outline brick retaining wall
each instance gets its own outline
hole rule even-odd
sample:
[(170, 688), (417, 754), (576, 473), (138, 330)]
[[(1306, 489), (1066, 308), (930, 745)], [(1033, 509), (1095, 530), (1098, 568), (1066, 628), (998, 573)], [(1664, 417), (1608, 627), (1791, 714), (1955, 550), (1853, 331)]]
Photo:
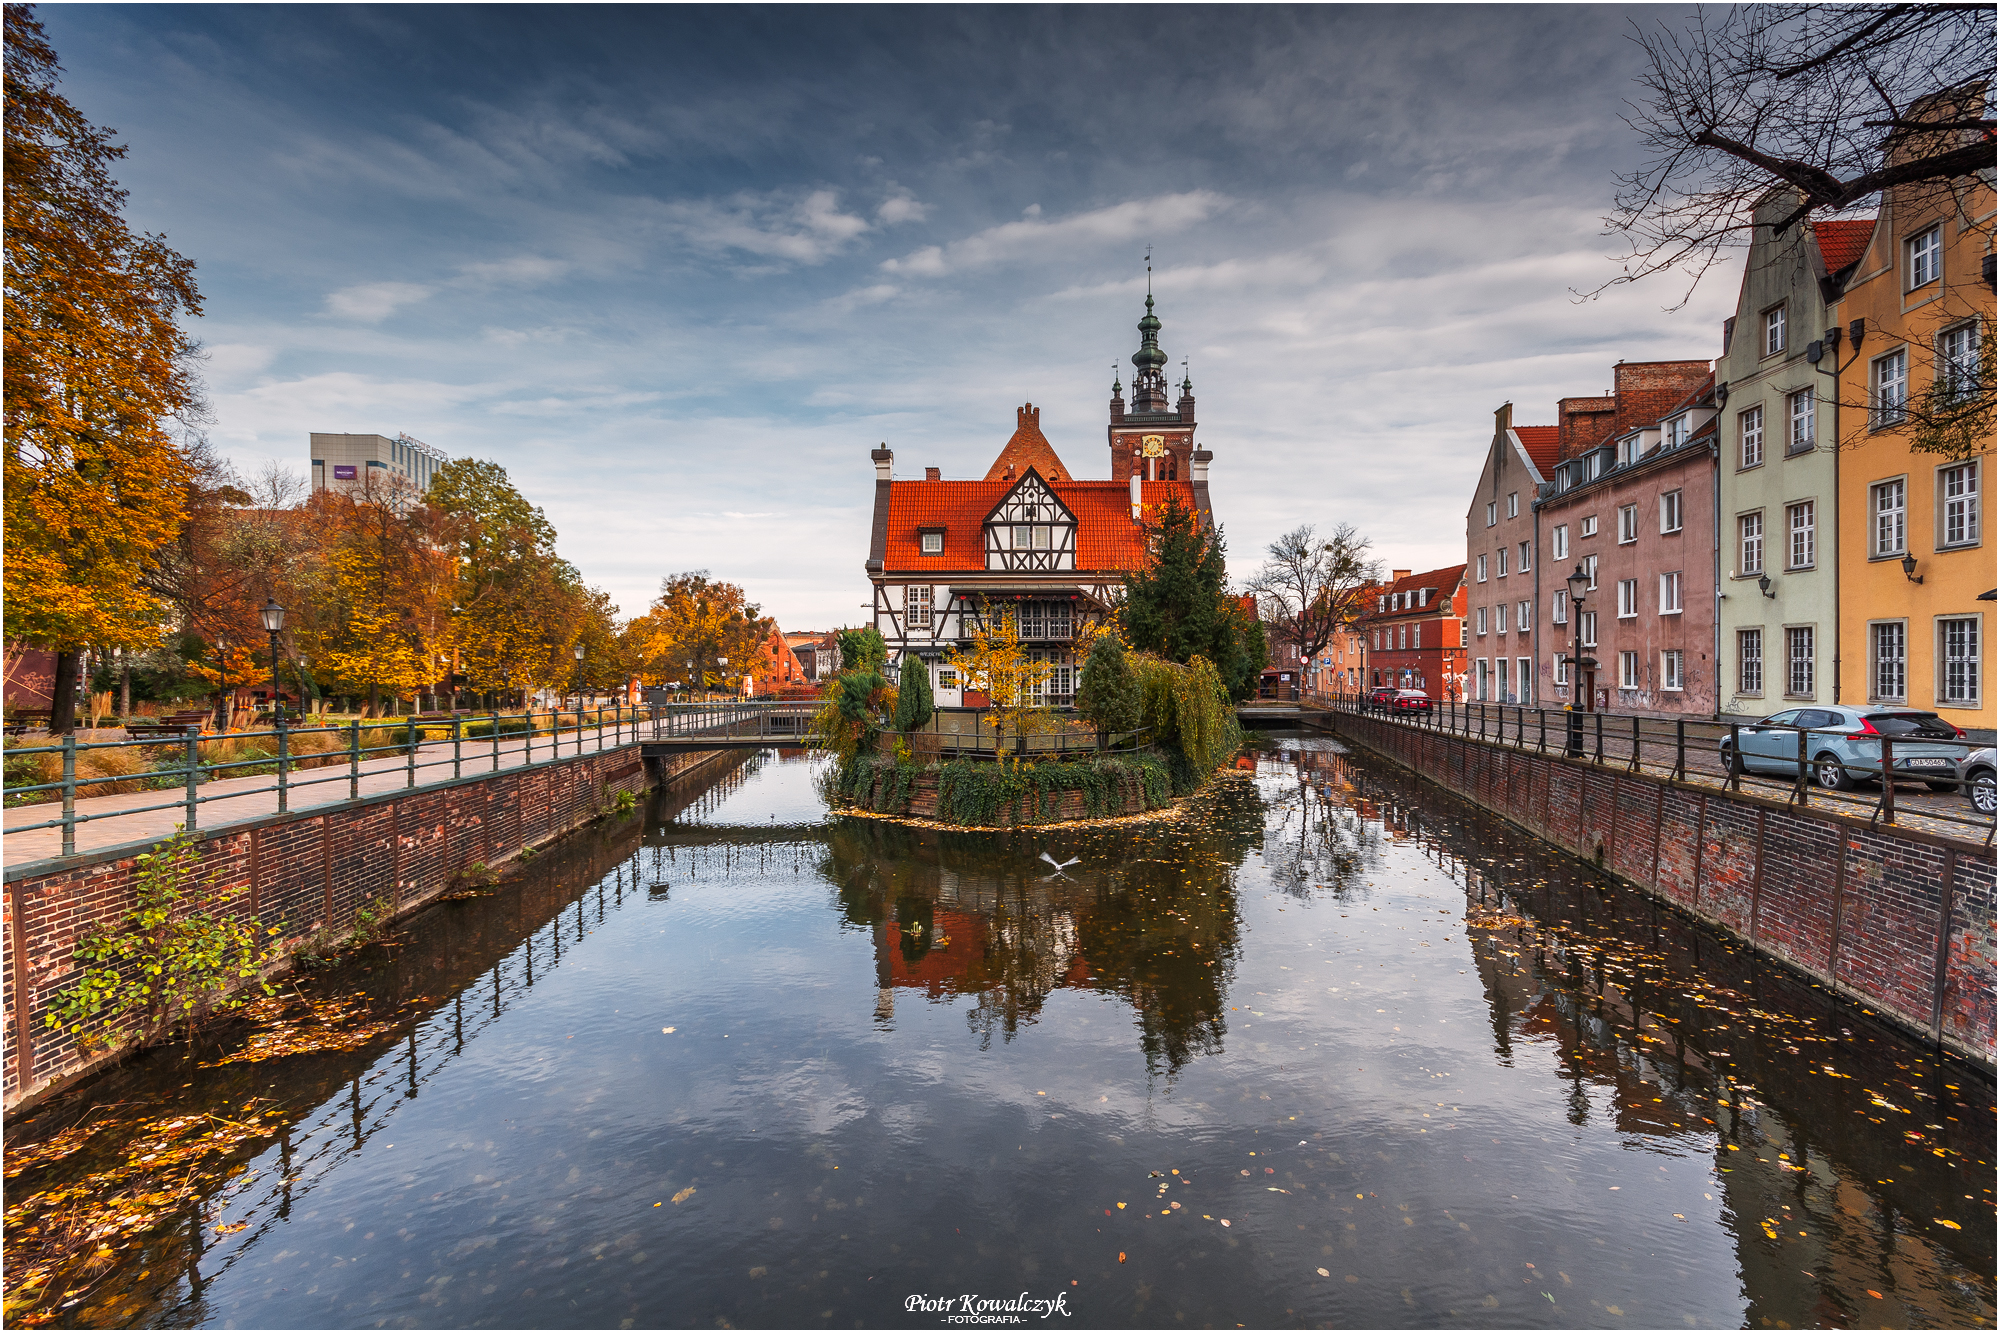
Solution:
[[(1094, 817), (1109, 818), (1144, 812), (1149, 808), (1142, 783), (1136, 774), (1127, 774), (1121, 779), (1119, 797), (1112, 807), (1095, 816), (1090, 815), (1087, 795), (1079, 790), (1055, 793), (1052, 813), (1037, 816), (1030, 824), (1046, 824), (1058, 821), (1071, 821)], [(933, 819), (937, 817), (940, 778), (931, 771), (916, 776), (911, 789), (907, 809), (898, 813), (914, 818)], [(997, 813), (998, 827), (1012, 827), (1019, 823), (1020, 807), (1033, 797), (1024, 797)], [(879, 773), (871, 786), (868, 801), (859, 804), (865, 809), (873, 809), (885, 777)]]
[[(493, 867), (596, 818), (625, 790), (641, 795), (651, 783), (637, 745), (228, 826), (202, 835), (200, 879), (245, 894), (238, 902), (263, 925), (280, 927), (282, 952), (290, 953), (321, 936), (338, 939), (352, 932), (358, 909), (384, 898), (400, 916), (448, 889), (476, 861)], [(87, 1057), (71, 1038), (45, 1025), (54, 997), (72, 983), (76, 940), (91, 929), (113, 925), (130, 909), (137, 858), (151, 846), (136, 844), (7, 869), (0, 935), (0, 990), (4, 990), (4, 1102), (8, 1111), (127, 1053), (127, 1047)], [(678, 775), (726, 751), (675, 756), (655, 777)]]
[(1702, 788), (1554, 755), (1528, 753), (1370, 717), (1334, 713), (1332, 727), (1343, 736), (1422, 775), (1735, 936), (1847, 997), (1991, 1069), (1995, 1055), (1995, 867), (1992, 852), (1975, 843), (1747, 795)]

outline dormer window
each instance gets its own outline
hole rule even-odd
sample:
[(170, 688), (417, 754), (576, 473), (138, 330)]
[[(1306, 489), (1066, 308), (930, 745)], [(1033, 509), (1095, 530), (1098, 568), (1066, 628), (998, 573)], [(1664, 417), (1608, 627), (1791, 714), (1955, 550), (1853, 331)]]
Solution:
[(1621, 441), (1618, 446), (1618, 461), (1620, 466), (1628, 466), (1638, 461), (1642, 443), (1642, 437), (1636, 434)]
[(1692, 415), (1684, 413), (1670, 420), (1665, 426), (1664, 442), (1667, 449), (1677, 448), (1685, 444), (1690, 437), (1692, 424)]
[(920, 536), (920, 552), (925, 555), (938, 555), (943, 553), (944, 547), (944, 531), (940, 529), (922, 530)]

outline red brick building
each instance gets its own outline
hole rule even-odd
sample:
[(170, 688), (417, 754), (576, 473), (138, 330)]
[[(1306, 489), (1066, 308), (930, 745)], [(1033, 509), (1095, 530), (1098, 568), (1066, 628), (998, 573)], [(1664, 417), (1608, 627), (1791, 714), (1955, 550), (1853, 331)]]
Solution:
[(1464, 622), (1466, 607), (1465, 566), (1461, 564), (1427, 572), (1394, 571), (1390, 582), (1375, 592), (1372, 606), (1356, 624), (1365, 657), (1364, 689), (1379, 686), (1422, 690), (1438, 702), (1465, 699), (1466, 657)]

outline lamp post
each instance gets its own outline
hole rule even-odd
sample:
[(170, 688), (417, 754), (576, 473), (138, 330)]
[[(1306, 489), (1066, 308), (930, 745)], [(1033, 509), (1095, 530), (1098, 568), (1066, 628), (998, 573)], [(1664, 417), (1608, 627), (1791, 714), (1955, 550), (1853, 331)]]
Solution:
[(219, 636), (216, 643), (219, 661), (218, 677), (219, 681), (218, 710), (220, 720), (219, 729), (226, 732), (230, 729), (230, 714), (227, 678), (227, 640)]
[[(1572, 697), (1566, 743), (1566, 755), (1576, 757), (1582, 755), (1583, 735), (1582, 711), (1589, 711), (1593, 701), (1591, 691), (1586, 687), (1582, 646), (1582, 609), (1590, 579), (1580, 563), (1566, 580), (1568, 594), (1572, 603), (1573, 649), (1570, 662)], [(1579, 699), (1584, 708), (1578, 708)]]
[(278, 604), (274, 598), (269, 598), (260, 612), (263, 625), (270, 638), (272, 660), (273, 710), (275, 719), (282, 719), (282, 710), (279, 677), (279, 655), (278, 638), (284, 627), (287, 609)]
[(573, 654), (577, 664), (575, 671), (575, 692), (577, 701), (578, 725), (581, 726), (581, 714), (583, 709), (582, 696), (582, 680), (581, 673), (582, 663), (585, 657), (585, 647), (580, 642), (573, 647)]
[(727, 687), (726, 674), (726, 668), (728, 664), (728, 658), (723, 656), (717, 656), (716, 661), (718, 665), (718, 682), (726, 691)]

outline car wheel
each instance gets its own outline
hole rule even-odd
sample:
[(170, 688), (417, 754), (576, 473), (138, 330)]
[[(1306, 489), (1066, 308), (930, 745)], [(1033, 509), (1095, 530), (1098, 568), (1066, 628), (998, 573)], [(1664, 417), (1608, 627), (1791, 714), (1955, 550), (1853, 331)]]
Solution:
[(1967, 793), (1969, 801), (1978, 813), (1990, 817), (1996, 813), (1996, 779), (1993, 770), (1974, 770), (1967, 777)]
[(1814, 762), (1814, 777), (1817, 784), (1831, 790), (1842, 791), (1850, 789), (1854, 784), (1840, 759), (1835, 755), (1829, 753), (1818, 756)]

